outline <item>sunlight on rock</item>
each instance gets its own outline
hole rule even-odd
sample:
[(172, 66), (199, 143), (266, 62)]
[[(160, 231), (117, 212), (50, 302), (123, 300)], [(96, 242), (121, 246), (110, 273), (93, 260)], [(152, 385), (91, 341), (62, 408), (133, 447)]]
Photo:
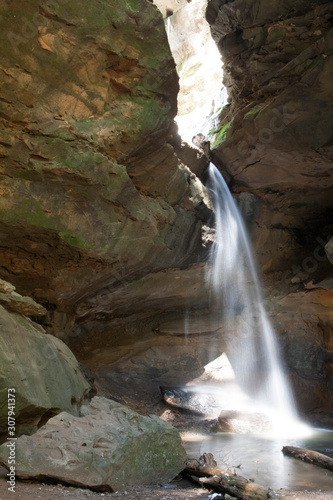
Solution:
[(233, 381), (235, 378), (235, 374), (233, 369), (226, 354), (222, 353), (219, 357), (209, 363), (204, 367), (205, 371), (201, 376), (185, 385), (191, 386), (209, 382), (211, 383), (218, 382), (216, 383), (222, 382)]
[(205, 135), (214, 127), (217, 116), (221, 108), (226, 103), (227, 95), (225, 88), (221, 90), (223, 73), (221, 57), (216, 45), (211, 36), (209, 26), (205, 18), (206, 0), (194, 0), (189, 3), (181, 4), (181, 8), (172, 15), (166, 19), (166, 29), (171, 50), (177, 66), (177, 70), (180, 80), (180, 91), (178, 97), (178, 115), (176, 119), (180, 136), (187, 142), (191, 144), (192, 136), (201, 131)]

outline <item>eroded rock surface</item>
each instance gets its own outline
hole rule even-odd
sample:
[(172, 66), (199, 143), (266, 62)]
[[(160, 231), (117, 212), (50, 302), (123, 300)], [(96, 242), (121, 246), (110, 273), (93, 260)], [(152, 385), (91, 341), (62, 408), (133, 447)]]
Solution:
[[(222, 330), (201, 324), (207, 316), (209, 292), (205, 286), (204, 267), (197, 262), (207, 257), (209, 242), (203, 247), (201, 228), (211, 217), (204, 187), (184, 164), (195, 161), (194, 171), (200, 175), (206, 167), (205, 159), (181, 146), (171, 122), (176, 113), (177, 75), (166, 39), (163, 17), (149, 0), (100, 2), (98, 10), (91, 2), (49, 2), (46, 7), (33, 0), (22, 7), (22, 1), (1, 2), (0, 39), (2, 48), (0, 118), (1, 195), (0, 208), (0, 276), (12, 282), (20, 294), (29, 296), (41, 304), (29, 314), (48, 313), (40, 320), (50, 332), (67, 341), (77, 356), (99, 375), (98, 388), (104, 392), (130, 398), (129, 392), (152, 387), (148, 400), (160, 383), (187, 383), (202, 373), (204, 364), (225, 350)], [(332, 99), (332, 1), (286, 3), (236, 0), (232, 2), (210, 0), (206, 14), (225, 61), (226, 81), (232, 101), (223, 111), (216, 136), (214, 159), (230, 173), (232, 188), (243, 205), (260, 264), (271, 292), (272, 315), (302, 409), (315, 412), (328, 411), (332, 403), (332, 320), (330, 315), (333, 269), (323, 250), (331, 234), (332, 178), (332, 115), (329, 107)], [(15, 290), (1, 289), (5, 307), (18, 307)], [(189, 329), (187, 319), (193, 312), (198, 322)], [(36, 352), (53, 340), (41, 333), (43, 340)], [(325, 248), (330, 259), (331, 242)]]
[[(124, 489), (130, 486), (168, 482), (184, 469), (186, 459), (186, 455), (177, 430), (156, 416), (144, 417), (113, 401), (95, 397), (88, 406), (82, 408), (80, 417), (75, 417), (64, 412), (51, 419), (44, 427), (31, 437), (23, 436), (16, 441), (16, 474), (21, 478), (51, 479), (74, 485), (84, 486), (93, 489), (115, 491)], [(0, 461), (5, 467), (7, 463), (8, 449), (4, 444), (0, 449)]]
[(15, 292), (15, 287), (9, 283), (5, 281), (0, 279), (0, 304), (4, 306), (8, 310), (29, 316), (41, 316), (46, 315), (47, 312), (46, 309), (29, 297), (23, 297), (19, 294)]
[[(167, 40), (163, 18), (157, 7), (147, 0), (99, 2), (98, 7), (90, 2), (51, 2), (43, 6), (33, 0), (23, 7), (22, 1), (1, 2), (0, 39), (3, 52), (0, 74), (1, 95), (0, 114), (1, 199), (0, 204), (0, 275), (16, 286), (18, 292), (36, 300), (41, 306), (28, 310), (27, 301), (24, 314), (43, 315), (38, 320), (49, 332), (66, 341), (92, 369), (107, 366), (131, 346), (150, 334), (159, 314), (173, 315), (184, 309), (187, 293), (199, 295), (195, 265), (206, 251), (202, 242), (201, 227), (211, 214), (205, 190), (196, 176), (187, 166), (186, 153), (174, 131), (173, 120), (177, 110), (178, 78)], [(194, 268), (192, 276), (196, 291), (188, 292), (183, 285), (181, 293), (172, 289), (178, 271), (182, 277), (192, 263)], [(4, 293), (2, 303), (13, 310), (19, 302), (14, 290)], [(207, 163), (195, 152), (196, 170), (200, 175)], [(171, 144), (177, 144), (184, 160), (180, 160)]]
[(329, 234), (331, 222), (329, 214), (333, 191), (331, 140), (333, 121), (330, 111), (332, 98), (330, 82), (333, 68), (333, 38), (330, 21), (333, 10), (332, 1), (295, 2), (292, 7), (277, 1), (267, 3), (256, 0), (244, 3), (240, 0), (232, 2), (218, 2), (213, 0), (208, 3), (207, 18), (211, 25), (212, 34), (220, 49), (224, 62), (224, 79), (229, 92), (230, 103), (223, 110), (221, 116), (221, 128), (217, 138), (214, 154), (224, 163), (233, 177), (235, 190), (249, 190), (256, 193), (258, 208), (255, 237), (260, 260), (266, 271), (280, 270), (284, 263), (291, 264), (296, 255), (301, 255), (305, 247), (316, 246), (315, 238)]
[(119, 282), (125, 276), (150, 272), (195, 261), (201, 246), (200, 233), (203, 199), (194, 194), (189, 170), (179, 161), (168, 141), (172, 119), (176, 113), (177, 103), (178, 79), (167, 41), (162, 16), (155, 5), (145, 0), (134, 2), (114, 0), (100, 3), (97, 9), (91, 2), (55, 2), (43, 7), (33, 0), (23, 10), (21, 2), (3, 3), (1, 22), (1, 45), (5, 48), (0, 75), (1, 88), (1, 165), (2, 185), (0, 211), (1, 255), (2, 276), (15, 284), (21, 292), (31, 295), (53, 310), (61, 303), (66, 312), (83, 296), (96, 294), (103, 286)]

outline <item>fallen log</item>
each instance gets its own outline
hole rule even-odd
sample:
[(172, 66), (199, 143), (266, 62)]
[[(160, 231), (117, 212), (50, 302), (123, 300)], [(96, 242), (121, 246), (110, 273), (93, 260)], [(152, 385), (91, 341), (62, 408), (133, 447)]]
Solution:
[(311, 463), (329, 470), (333, 471), (333, 459), (321, 453), (310, 450), (303, 448), (296, 447), (290, 446), (284, 446), (282, 451), (285, 455), (294, 457), (294, 458), (302, 460), (306, 462)]
[(219, 493), (228, 494), (242, 500), (257, 500), (278, 499), (282, 498), (280, 494), (275, 491), (255, 483), (243, 477), (222, 470), (218, 468), (213, 456), (210, 452), (200, 457), (199, 461), (192, 459), (187, 461), (185, 472), (188, 477), (194, 481), (202, 485)]

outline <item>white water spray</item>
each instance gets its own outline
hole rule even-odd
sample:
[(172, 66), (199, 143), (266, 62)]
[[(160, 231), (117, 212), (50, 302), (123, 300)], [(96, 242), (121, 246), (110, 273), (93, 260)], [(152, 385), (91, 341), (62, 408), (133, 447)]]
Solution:
[(285, 377), (274, 334), (264, 307), (260, 287), (247, 233), (241, 216), (236, 204), (222, 176), (214, 165), (210, 163), (208, 187), (212, 195), (214, 207), (216, 227), (215, 239), (212, 249), (207, 275), (211, 289), (211, 300), (213, 309), (220, 312), (228, 347), (228, 356), (236, 375), (236, 379), (241, 387), (251, 394), (255, 412), (260, 407), (271, 414), (272, 419), (281, 426), (290, 427), (292, 423), (299, 422), (292, 395)]

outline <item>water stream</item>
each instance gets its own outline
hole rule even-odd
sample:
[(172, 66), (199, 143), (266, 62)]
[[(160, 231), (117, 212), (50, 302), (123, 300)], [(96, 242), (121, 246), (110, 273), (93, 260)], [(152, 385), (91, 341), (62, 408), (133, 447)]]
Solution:
[[(214, 205), (215, 221), (215, 239), (207, 268), (207, 286), (210, 296), (211, 324), (206, 325), (209, 332), (221, 331), (221, 342), (215, 339), (207, 348), (213, 361), (207, 365), (204, 375), (186, 385), (186, 391), (194, 393), (196, 404), (210, 417), (216, 418), (222, 410), (236, 410), (240, 412), (268, 415), (272, 425), (271, 432), (246, 434), (217, 433), (213, 434), (185, 433), (183, 438), (188, 454), (196, 458), (205, 452), (212, 452), (221, 468), (241, 466), (238, 473), (272, 488), (317, 489), (331, 490), (333, 486), (333, 473), (284, 456), (281, 451), (282, 446), (287, 444), (309, 448), (333, 455), (333, 433), (310, 428), (300, 422), (274, 333), (265, 306), (255, 265), (246, 230), (237, 206), (220, 172), (210, 164), (208, 185)], [(208, 136), (218, 129), (220, 112), (228, 100), (226, 88), (221, 89), (222, 74), (215, 74), (215, 69), (220, 66), (220, 56), (210, 36), (209, 28), (204, 21), (205, 0), (194, 0), (166, 21), (166, 29), (172, 51), (176, 61), (182, 90), (179, 95), (179, 115), (176, 119), (182, 139), (191, 144), (193, 135), (199, 132)], [(197, 319), (188, 307), (184, 320), (184, 331), (186, 342), (191, 342), (192, 325)], [(187, 33), (197, 35), (187, 43)]]
[(198, 396), (210, 415), (216, 417), (221, 410), (236, 410), (240, 412), (268, 415), (273, 426), (267, 431), (262, 431), (260, 424), (256, 427), (239, 434), (225, 432), (209, 434), (193, 433), (184, 433), (183, 440), (189, 456), (197, 457), (206, 452), (212, 453), (219, 466), (272, 488), (327, 490), (333, 490), (333, 472), (284, 456), (281, 451), (284, 444), (308, 448), (333, 456), (333, 432), (320, 429), (313, 429), (301, 422), (298, 416), (291, 390), (283, 369), (283, 365), (273, 329), (266, 312), (257, 272), (244, 223), (237, 206), (221, 174), (214, 165), (210, 163), (208, 185), (213, 201), (215, 217), (215, 237), (207, 269), (207, 279), (210, 292), (211, 311), (215, 318), (219, 318), (223, 335), (226, 339), (224, 354), (206, 367), (206, 377), (211, 373), (210, 381), (216, 379), (215, 383), (198, 385), (198, 381), (186, 388)]
[(268, 435), (244, 435), (232, 433), (204, 434), (184, 433), (182, 437), (188, 456), (192, 458), (197, 458), (208, 451), (213, 454), (218, 466), (224, 470), (229, 469), (232, 473), (236, 472), (240, 476), (252, 479), (257, 483), (277, 490), (281, 488), (293, 490), (333, 491), (333, 472), (311, 464), (283, 455), (282, 447), (286, 445), (302, 447), (323, 453), (333, 458), (333, 432), (318, 429), (314, 429), (311, 436), (294, 438), (285, 438)]

